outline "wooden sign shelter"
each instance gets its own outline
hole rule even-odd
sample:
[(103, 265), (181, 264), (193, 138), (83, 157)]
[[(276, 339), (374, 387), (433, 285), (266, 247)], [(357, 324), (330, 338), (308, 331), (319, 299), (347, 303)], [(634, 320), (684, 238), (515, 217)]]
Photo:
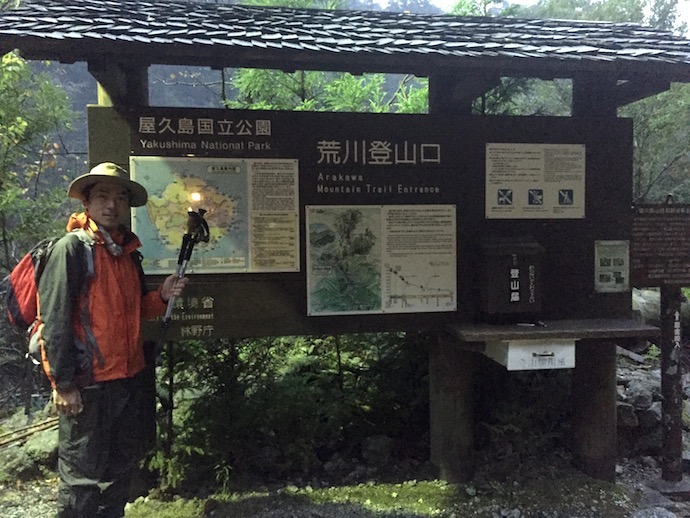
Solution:
[[(307, 10), (229, 5), (222, 3), (28, 0), (17, 9), (0, 13), (0, 53), (18, 48), (25, 58), (87, 63), (99, 86), (98, 106), (89, 108), (89, 162), (116, 161), (137, 174), (175, 174), (178, 181), (220, 170), (238, 175), (246, 191), (247, 250), (221, 272), (200, 275), (188, 290), (200, 299), (223, 301), (221, 313), (200, 311), (196, 330), (211, 337), (432, 329), (440, 338), (430, 357), (432, 459), (445, 480), (463, 480), (473, 475), (472, 378), (477, 375), (477, 352), (492, 347), (571, 341), (576, 353), (573, 375), (573, 455), (578, 466), (593, 477), (615, 479), (616, 419), (615, 341), (619, 338), (656, 335), (659, 331), (632, 320), (627, 247), (631, 236), (632, 122), (617, 118), (617, 107), (667, 90), (672, 82), (690, 82), (690, 42), (667, 32), (633, 24), (416, 15), (407, 13)], [(253, 113), (148, 106), (148, 66), (154, 64), (337, 71), (403, 73), (429, 78), (429, 115), (411, 116), (355, 114)], [(573, 86), (571, 117), (472, 117), (471, 102), (500, 83), (501, 77), (568, 78)], [(377, 253), (380, 295), (334, 307), (320, 288), (337, 280), (328, 246), (335, 239), (355, 250)], [(523, 315), (487, 314), (480, 310), (483, 290), (495, 279), (508, 294), (507, 306), (539, 291), (538, 326), (520, 326)], [(332, 232), (336, 218), (373, 222), (377, 225), (360, 229), (356, 242)], [(514, 248), (496, 248), (492, 243), (516, 239), (532, 244), (526, 250), (539, 250), (539, 262), (521, 259)], [(437, 261), (424, 256), (432, 240), (415, 251), (414, 243), (432, 230), (439, 233), (433, 243)], [(492, 250), (497, 275), (482, 276), (483, 250)], [(273, 241), (262, 240), (277, 224), (282, 230)], [(422, 281), (421, 265), (437, 269)], [(134, 221), (146, 228), (147, 214), (138, 213)], [(413, 283), (403, 272), (407, 265), (416, 276)], [(280, 198), (281, 212), (266, 202)], [(343, 168), (345, 147), (352, 167)], [(223, 258), (216, 258), (204, 267), (215, 268)], [(182, 163), (196, 174), (181, 172)]]

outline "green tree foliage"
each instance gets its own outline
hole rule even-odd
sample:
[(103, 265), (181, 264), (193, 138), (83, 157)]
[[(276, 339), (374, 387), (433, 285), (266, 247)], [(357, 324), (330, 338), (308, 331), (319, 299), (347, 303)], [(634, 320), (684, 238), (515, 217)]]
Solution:
[(289, 73), (276, 70), (256, 69), (246, 69), (237, 71), (232, 81), (232, 85), (237, 91), (236, 99), (227, 101), (227, 106), (231, 108), (241, 108), (274, 110), (287, 109), (302, 111), (313, 110), (323, 92), (326, 74), (322, 72), (300, 71)]
[[(430, 0), (389, 0), (387, 5), (384, 10), (395, 12), (407, 12), (421, 14), (438, 14), (442, 12), (439, 8), (432, 4)], [(385, 2), (379, 2), (384, 5), (385, 5)]]
[(632, 104), (620, 110), (620, 115), (634, 119), (634, 192), (635, 200), (641, 202), (656, 203), (663, 202), (668, 194), (673, 194), (676, 202), (690, 203), (690, 122), (690, 84), (673, 84), (668, 91)]
[[(658, 203), (664, 201), (668, 194), (673, 194), (676, 202), (690, 203), (690, 111), (690, 84), (672, 84), (670, 90), (626, 106), (619, 111), (620, 115), (634, 120), (634, 159), (633, 164), (634, 200), (639, 202)], [(656, 27), (687, 34), (688, 25), (678, 23), (678, 0), (656, 0), (647, 2), (644, 6), (645, 10), (650, 13), (647, 22)]]
[(346, 458), (359, 457), (362, 439), (375, 435), (395, 436), (398, 445), (411, 444), (419, 461), (429, 453), (419, 450), (418, 440), (428, 428), (428, 399), (426, 369), (430, 338), (424, 335), (409, 334), (378, 334), (308, 337), (284, 337), (237, 341), (187, 342), (178, 344), (175, 350), (177, 397), (175, 409), (176, 438), (171, 459), (155, 456), (151, 465), (162, 470), (165, 487), (206, 482), (211, 472), (222, 485), (252, 474), (268, 480), (307, 473), (340, 455)]
[(450, 14), (460, 16), (491, 16), (496, 14), (496, 7), (502, 4), (502, 0), (459, 0), (453, 7)]
[(13, 52), (0, 57), (0, 241), (3, 246), (0, 265), (6, 273), (11, 268), (32, 243), (55, 230), (55, 217), (64, 197), (64, 188), (58, 193), (46, 187), (55, 184), (54, 178), (48, 178), (55, 170), (59, 143), (55, 141), (55, 131), (67, 126), (73, 116), (66, 96), (62, 90), (52, 84), (50, 77), (41, 73), (37, 74), (30, 64)]
[(686, 23), (681, 23), (678, 12), (679, 0), (656, 0), (648, 2), (650, 13), (648, 23), (655, 27), (671, 30), (674, 30), (680, 34), (687, 34), (688, 27)]
[(0, 0), (0, 11), (7, 10), (16, 7), (20, 4), (20, 0)]
[(570, 112), (570, 104), (572, 97), (572, 89), (569, 81), (561, 80), (548, 81), (526, 78), (502, 77), (499, 85), (479, 97), (473, 102), (472, 113), (478, 115), (539, 116), (568, 116)]
[(369, 74), (358, 76), (347, 73), (334, 73), (315, 71), (298, 71), (290, 73), (276, 70), (252, 69), (238, 70), (231, 83), (236, 93), (235, 99), (226, 101), (228, 107), (238, 109), (288, 110), (303, 111), (332, 111), (382, 113), (388, 112), (405, 113), (423, 113), (428, 111), (428, 82), (425, 78), (419, 79), (412, 76), (387, 76), (383, 74)]
[(617, 22), (629, 22), (642, 23), (644, 19), (643, 11), (645, 0), (607, 0), (603, 1), (593, 0), (539, 0), (535, 5), (519, 7), (513, 13), (517, 15), (535, 18), (552, 19), (587, 20), (597, 20)]
[(505, 14), (523, 17), (551, 19), (591, 20), (640, 23), (663, 29), (673, 30), (680, 34), (686, 32), (687, 26), (680, 22), (678, 10), (680, 3), (686, 0), (540, 0), (534, 4), (525, 6), (519, 5), (513, 6)]

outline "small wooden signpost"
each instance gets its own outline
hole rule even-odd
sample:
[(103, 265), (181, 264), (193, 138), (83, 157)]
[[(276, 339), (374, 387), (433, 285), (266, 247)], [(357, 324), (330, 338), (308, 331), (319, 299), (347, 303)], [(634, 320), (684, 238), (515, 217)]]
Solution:
[(682, 468), (682, 401), (681, 370), (681, 302), (683, 298), (680, 287), (690, 286), (690, 205), (674, 204), (670, 196), (667, 204), (639, 205), (635, 207), (633, 217), (631, 251), (631, 274), (632, 284), (637, 287), (660, 287), (661, 337), (661, 375), (663, 406), (663, 434), (662, 479), (671, 482), (681, 481), (683, 477)]

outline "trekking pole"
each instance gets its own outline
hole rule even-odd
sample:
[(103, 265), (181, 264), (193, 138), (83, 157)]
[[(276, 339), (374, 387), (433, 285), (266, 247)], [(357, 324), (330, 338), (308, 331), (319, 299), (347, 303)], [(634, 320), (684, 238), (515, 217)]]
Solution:
[[(195, 211), (188, 209), (187, 230), (183, 237), (182, 244), (179, 255), (175, 274), (178, 280), (184, 277), (195, 244), (201, 242), (208, 242), (210, 238), (210, 233), (208, 223), (204, 220), (205, 209)], [(160, 340), (162, 342), (170, 325), (176, 297), (170, 296), (162, 324), (162, 332)]]

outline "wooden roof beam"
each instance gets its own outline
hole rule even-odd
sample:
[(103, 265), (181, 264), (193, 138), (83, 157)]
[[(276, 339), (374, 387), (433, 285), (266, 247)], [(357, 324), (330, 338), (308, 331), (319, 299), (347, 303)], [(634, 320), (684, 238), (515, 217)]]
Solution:
[(671, 85), (669, 80), (646, 77), (640, 77), (635, 79), (619, 83), (616, 89), (616, 102), (618, 107), (624, 106), (631, 103), (669, 90)]

